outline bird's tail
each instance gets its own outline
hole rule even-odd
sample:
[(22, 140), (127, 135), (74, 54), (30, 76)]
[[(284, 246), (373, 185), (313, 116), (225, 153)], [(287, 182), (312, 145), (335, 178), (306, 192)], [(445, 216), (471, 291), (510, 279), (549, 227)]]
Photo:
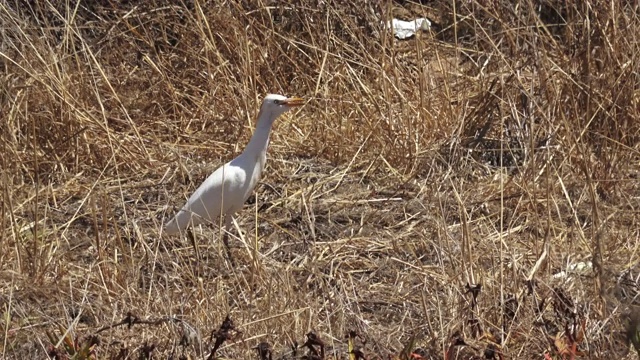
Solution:
[(180, 228), (178, 225), (178, 215), (164, 225), (164, 232), (167, 234), (171, 235), (176, 234), (180, 232)]
[(169, 235), (176, 234), (187, 229), (191, 225), (197, 225), (201, 223), (197, 217), (194, 217), (192, 212), (186, 209), (182, 209), (175, 215), (176, 216), (164, 225), (164, 232)]

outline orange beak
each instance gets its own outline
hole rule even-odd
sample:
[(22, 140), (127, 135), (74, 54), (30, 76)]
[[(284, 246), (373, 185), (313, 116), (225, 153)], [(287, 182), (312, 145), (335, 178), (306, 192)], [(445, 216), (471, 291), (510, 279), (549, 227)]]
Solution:
[(284, 102), (286, 105), (292, 107), (301, 106), (305, 104), (305, 100), (301, 98), (297, 97), (290, 97), (292, 98), (287, 98)]

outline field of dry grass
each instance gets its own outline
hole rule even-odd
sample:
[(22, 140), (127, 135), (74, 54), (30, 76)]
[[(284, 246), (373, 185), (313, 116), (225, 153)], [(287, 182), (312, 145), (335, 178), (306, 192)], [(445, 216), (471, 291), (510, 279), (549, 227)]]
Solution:
[[(321, 358), (317, 344), (324, 343), (324, 358), (406, 359), (403, 347), (424, 359), (635, 359), (625, 329), (640, 303), (640, 11), (637, 1), (591, 0), (573, 3), (557, 0), (478, 1), (240, 1), (156, 1), (0, 2), (0, 129), (1, 145), (0, 286), (1, 358), (71, 358), (130, 359), (158, 358), (193, 359), (220, 357), (244, 359)], [(240, 215), (231, 241), (236, 267), (228, 263), (217, 227), (195, 228), (195, 242), (162, 234), (162, 225), (210, 172), (239, 153), (251, 135), (260, 101), (267, 92), (303, 96), (308, 104), (278, 119), (272, 134), (266, 174)], [(410, 40), (398, 41), (380, 23), (395, 17), (407, 20), (428, 16), (434, 26)], [(349, 332), (360, 352), (348, 352)], [(234, 325), (220, 328), (227, 315)]]

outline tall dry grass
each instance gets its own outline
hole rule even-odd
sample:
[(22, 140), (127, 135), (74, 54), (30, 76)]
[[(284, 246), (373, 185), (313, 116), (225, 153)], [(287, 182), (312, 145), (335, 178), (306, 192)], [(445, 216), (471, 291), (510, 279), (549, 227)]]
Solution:
[[(332, 352), (347, 357), (345, 334), (355, 330), (367, 359), (397, 354), (413, 338), (429, 358), (469, 358), (475, 352), (486, 357), (501, 351), (508, 358), (540, 358), (545, 351), (558, 358), (565, 331), (585, 328), (578, 348), (591, 358), (630, 358), (622, 331), (627, 316), (638, 304), (640, 125), (640, 27), (637, 2), (588, 0), (574, 4), (550, 0), (488, 1), (285, 2), (232, 0), (200, 2), (1, 2), (0, 11), (2, 206), (0, 225), (2, 358), (59, 358), (65, 337), (100, 340), (94, 351), (100, 358), (177, 357), (207, 358), (213, 345), (210, 335), (229, 313), (241, 334), (223, 344), (216, 354), (234, 358), (258, 358), (254, 345), (269, 342), (277, 358), (313, 329)], [(197, 252), (187, 240), (162, 236), (161, 225), (211, 171), (240, 152), (250, 137), (261, 98), (268, 91), (303, 96), (310, 100), (303, 109), (279, 120), (272, 135), (267, 172), (249, 205), (236, 220), (243, 235), (234, 239), (238, 268), (227, 263), (215, 228), (196, 230)], [(400, 42), (380, 25), (394, 16), (409, 20), (422, 15), (434, 21), (433, 30)], [(134, 317), (144, 321), (131, 327), (109, 326)], [(468, 344), (450, 348), (455, 339)], [(567, 268), (567, 277), (554, 276)]]

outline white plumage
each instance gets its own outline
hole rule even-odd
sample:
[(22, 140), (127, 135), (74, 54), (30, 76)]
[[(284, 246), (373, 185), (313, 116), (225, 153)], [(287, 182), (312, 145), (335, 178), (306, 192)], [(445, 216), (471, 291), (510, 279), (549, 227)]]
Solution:
[(224, 218), (225, 226), (229, 232), (232, 221), (232, 216), (243, 207), (244, 203), (251, 194), (258, 182), (265, 165), (270, 132), (274, 121), (282, 114), (295, 106), (300, 106), (304, 104), (304, 100), (296, 97), (290, 98), (280, 95), (270, 94), (265, 97), (260, 110), (255, 131), (244, 151), (236, 158), (220, 167), (210, 175), (190, 197), (182, 208), (171, 221), (165, 224), (165, 232), (169, 234), (175, 234), (184, 230), (190, 225), (196, 225), (204, 223), (219, 223), (219, 219)]

